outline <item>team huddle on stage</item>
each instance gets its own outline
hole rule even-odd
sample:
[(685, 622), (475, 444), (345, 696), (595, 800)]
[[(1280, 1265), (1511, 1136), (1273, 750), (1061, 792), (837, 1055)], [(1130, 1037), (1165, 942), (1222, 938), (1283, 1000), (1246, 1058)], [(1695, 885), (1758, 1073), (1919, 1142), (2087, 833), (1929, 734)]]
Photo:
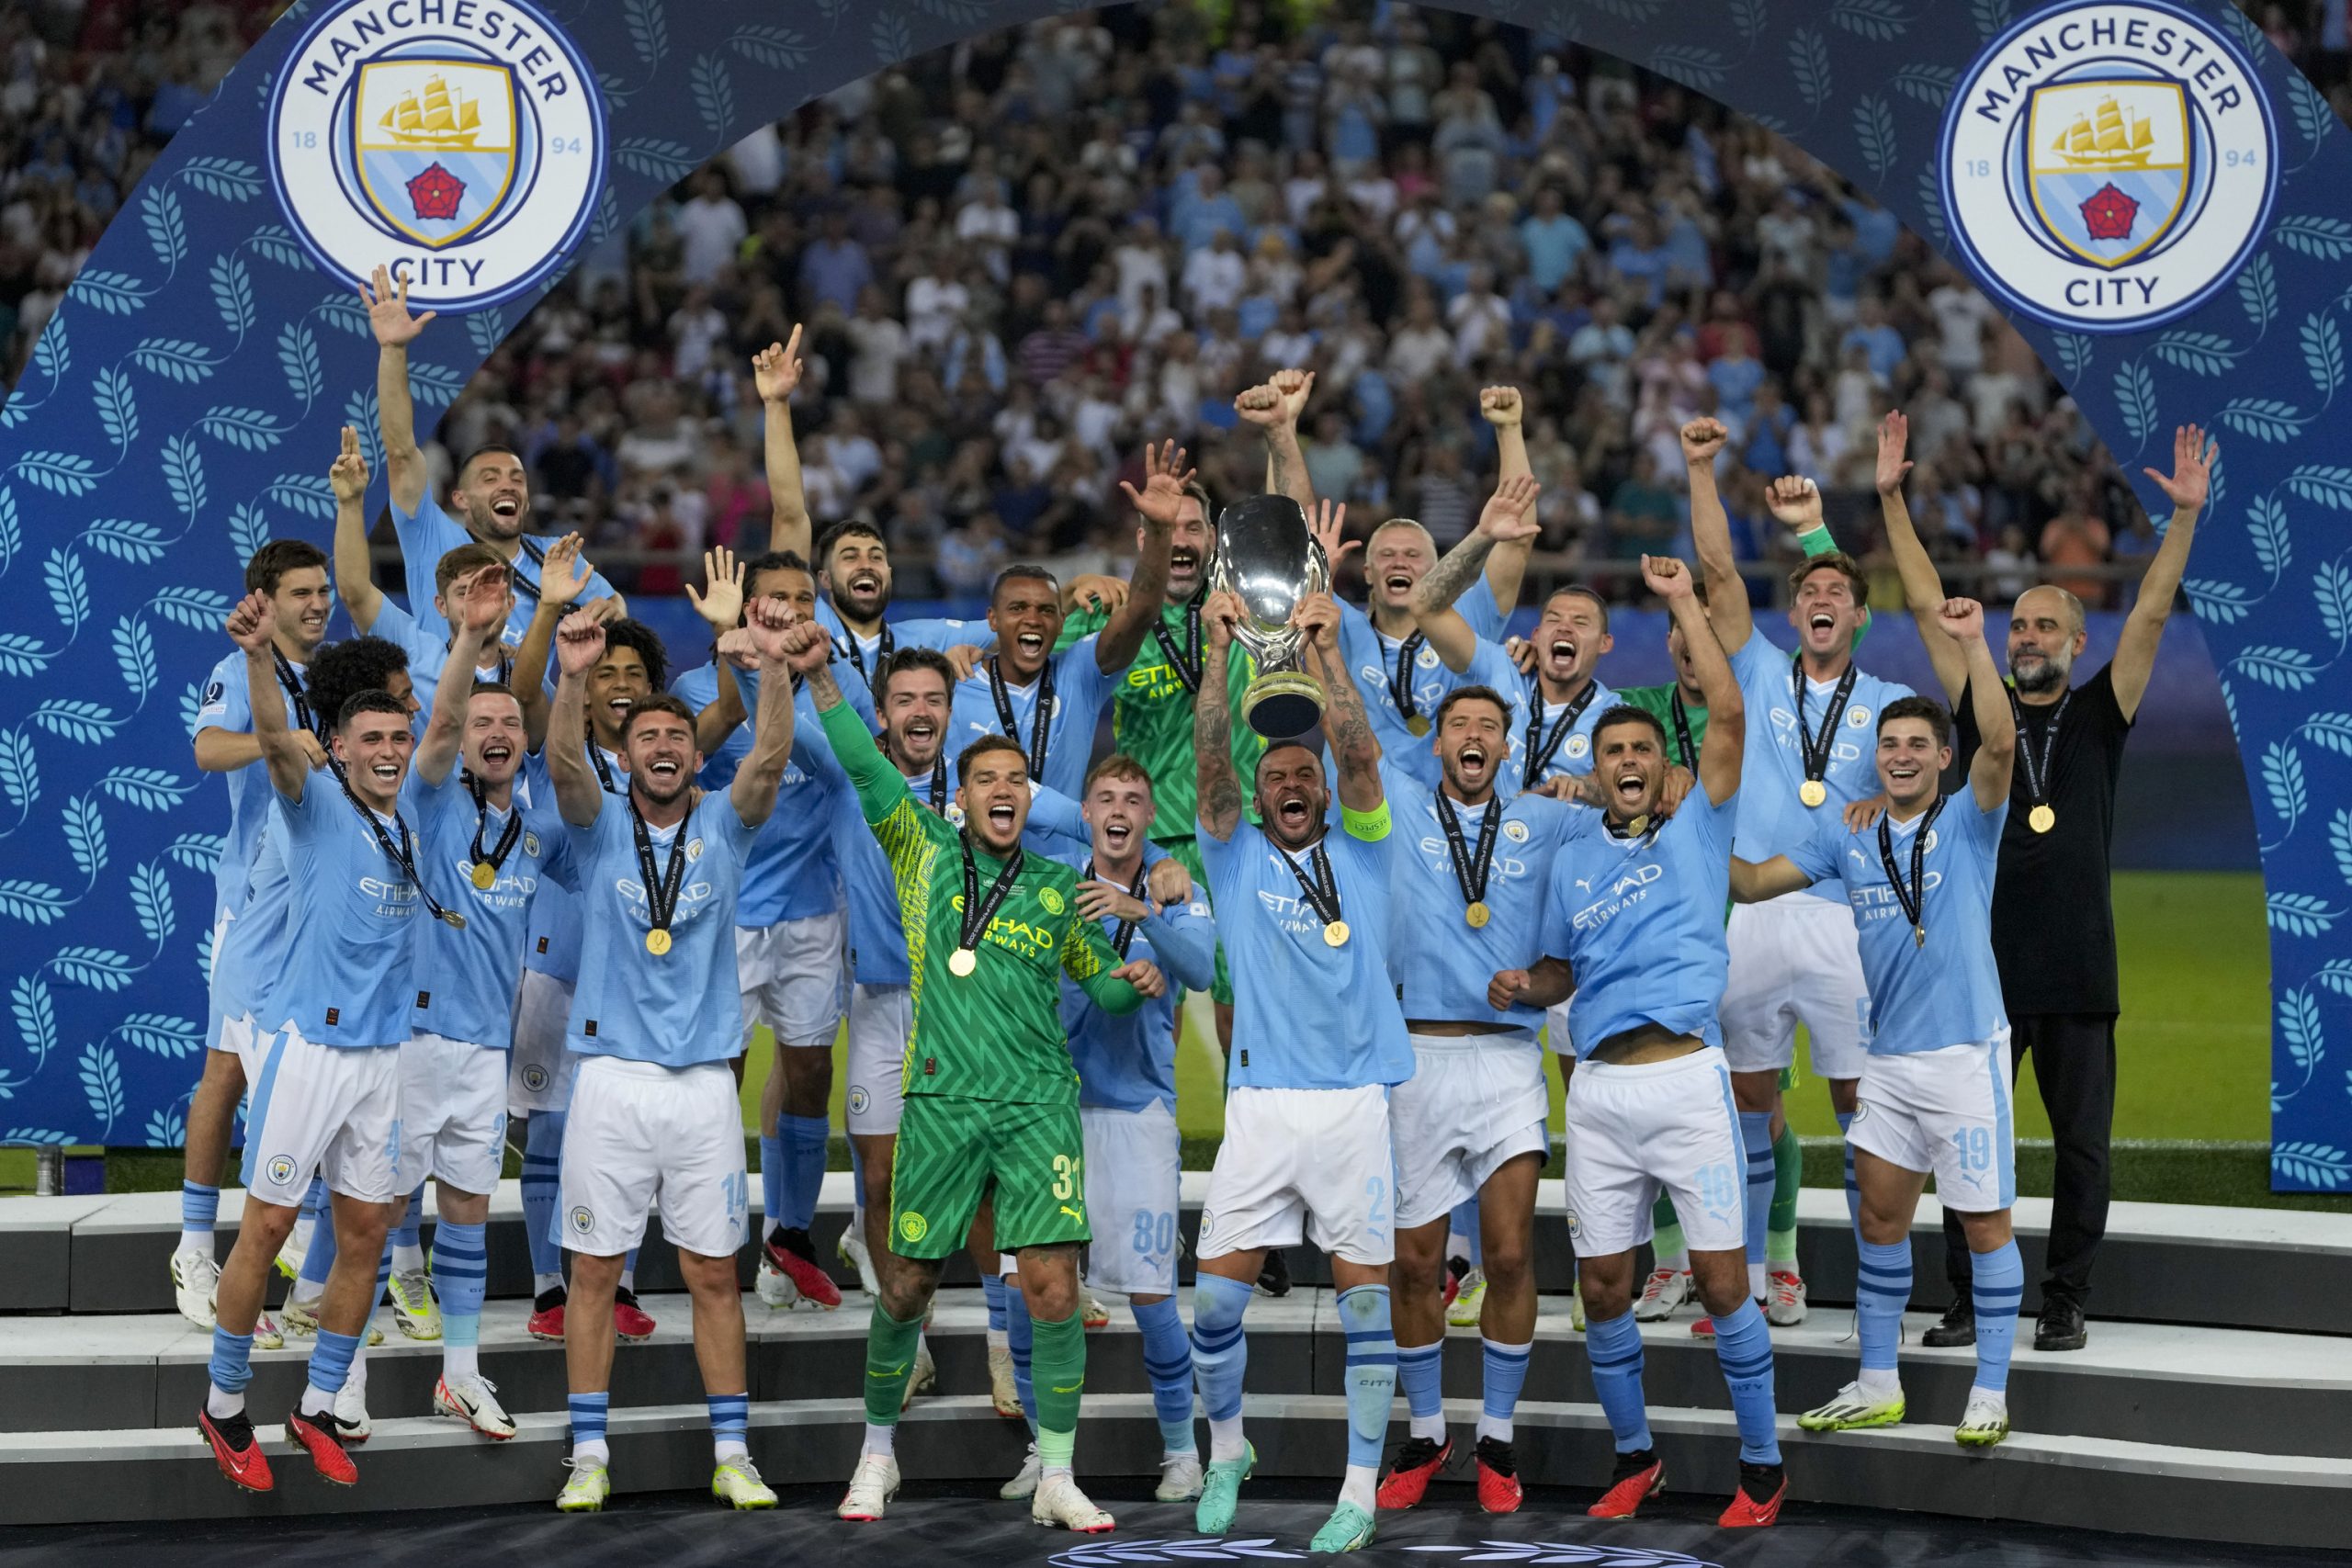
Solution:
[[(758, 1025), (777, 1042), (760, 1111), (763, 1302), (838, 1306), (809, 1235), (827, 1160), (835, 1035), (847, 1021), (847, 1124), (859, 1204), (842, 1247), (871, 1298), (864, 1442), (839, 1515), (880, 1519), (899, 1487), (896, 1423), (931, 1369), (922, 1333), (944, 1260), (968, 1248), (988, 1284), (998, 1409), (1030, 1424), (1030, 1459), (1002, 1494), (1058, 1528), (1111, 1529), (1072, 1475), (1091, 1290), (1129, 1299), (1164, 1445), (1158, 1498), (1195, 1502), (1201, 1533), (1227, 1531), (1255, 1458), (1243, 1427), (1247, 1308), (1270, 1257), (1309, 1239), (1328, 1255), (1346, 1337), (1347, 1470), (1316, 1551), (1363, 1547), (1381, 1509), (1414, 1506), (1454, 1452), (1439, 1393), (1451, 1229), (1478, 1244), (1484, 1381), (1474, 1456), (1482, 1507), (1520, 1506), (1512, 1419), (1536, 1339), (1532, 1221), (1550, 1143), (1543, 1051), (1567, 1074), (1565, 1191), (1591, 1375), (1618, 1456), (1594, 1516), (1630, 1517), (1668, 1481), (1645, 1418), (1641, 1328), (1695, 1298), (1727, 1382), (1742, 1464), (1723, 1525), (1770, 1525), (1784, 1496), (1769, 1325), (1804, 1317), (1792, 1243), (1796, 1151), (1779, 1102), (1800, 1021), (1839, 1117), (1859, 1254), (1859, 1374), (1800, 1426), (1836, 1431), (1904, 1420), (1897, 1360), (1914, 1208), (1930, 1175), (1971, 1249), (1977, 1371), (1955, 1438), (1998, 1444), (2023, 1271), (2013, 1239), (2009, 1032), (1988, 928), (1996, 854), (2017, 788), (2046, 832), (2049, 742), (2027, 748), (1974, 601), (1919, 602), (1921, 633), (1968, 718), (1957, 760), (1952, 708), (1858, 670), (1868, 581), (1831, 543), (1810, 480), (1776, 479), (1770, 505), (1806, 551), (1791, 580), (1792, 649), (1755, 626), (1714, 478), (1727, 433), (1709, 418), (1682, 427), (1697, 566), (1645, 556), (1642, 581), (1671, 615), (1672, 683), (1608, 690), (1609, 603), (1582, 586), (1553, 592), (1527, 641), (1502, 641), (1537, 525), (1516, 391), (1482, 393), (1501, 469), (1475, 530), (1443, 555), (1408, 520), (1346, 539), (1343, 509), (1312, 495), (1295, 434), (1314, 378), (1287, 370), (1236, 401), (1267, 446), (1267, 507), (1294, 509), (1331, 566), (1362, 548), (1369, 609), (1311, 592), (1291, 615), (1322, 719), (1304, 739), (1256, 734), (1243, 602), (1212, 587), (1216, 514), (1172, 443), (1147, 453), (1131, 582), (1006, 569), (984, 622), (892, 621), (886, 542), (858, 522), (811, 540), (790, 420), (798, 338), (756, 357), (774, 511), (770, 550), (743, 561), (714, 549), (693, 604), (712, 628), (710, 662), (683, 674), (569, 538), (531, 540), (527, 473), (503, 448), (469, 456), (445, 510), (430, 496), (407, 390), (406, 346), (428, 323), (380, 272), (367, 301), (379, 342), (382, 448), (409, 583), (404, 611), (368, 582), (365, 457), (351, 430), (334, 464), (336, 553), (282, 540), (254, 555), (195, 738), (199, 766), (228, 774), (232, 807), (212, 953), (213, 1049), (193, 1105), (175, 1291), (215, 1343), (200, 1429), (229, 1480), (265, 1492), (274, 1482), (245, 1404), (252, 1347), (315, 1337), (288, 1439), (329, 1482), (355, 1483), (372, 1309), (389, 1288), (399, 1329), (444, 1348), (434, 1410), (499, 1439), (517, 1430), (479, 1365), (489, 1204), (518, 1116), (537, 1336), (567, 1344), (571, 1452), (560, 1508), (595, 1510), (609, 1495), (608, 1392), (616, 1340), (650, 1336), (632, 1268), (651, 1212), (679, 1252), (716, 1450), (712, 1493), (738, 1508), (775, 1505), (749, 1455), (744, 1317), (736, 1269), (751, 1211), (738, 1077)], [(1224, 1130), (1201, 1217), (1190, 1328), (1178, 1311), (1177, 1008), (1185, 990), (1211, 992), (1227, 1050)], [(217, 1260), (211, 1222), (240, 1098), (246, 1198), (234, 1249)], [(2159, 483), (2193, 517), (2211, 454), (2192, 427)], [(1901, 509), (1900, 414), (1881, 428), (1881, 496)], [(415, 1229), (428, 1176), (438, 1210), (429, 1275)], [(261, 1311), (272, 1266), (295, 1278), (279, 1324)], [(336, 588), (363, 636), (322, 642)], [(1409, 1434), (1382, 1462), (1399, 1383)]]

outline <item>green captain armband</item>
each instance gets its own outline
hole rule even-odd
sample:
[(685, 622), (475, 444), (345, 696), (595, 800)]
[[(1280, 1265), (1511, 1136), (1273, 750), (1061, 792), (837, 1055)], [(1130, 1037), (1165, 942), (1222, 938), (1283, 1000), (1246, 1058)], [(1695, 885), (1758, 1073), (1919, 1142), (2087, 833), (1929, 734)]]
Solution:
[[(1809, 559), (1826, 554), (1838, 552), (1839, 548), (1826, 524), (1796, 535), (1796, 540), (1804, 557)], [(1851, 647), (1858, 648), (1867, 636), (1872, 622), (1871, 611), (1865, 605), (1862, 620), (1851, 640)]]
[(1359, 812), (1342, 805), (1341, 819), (1343, 829), (1351, 836), (1364, 841), (1380, 841), (1389, 835), (1391, 825), (1391, 812), (1385, 798), (1377, 808), (1369, 812)]

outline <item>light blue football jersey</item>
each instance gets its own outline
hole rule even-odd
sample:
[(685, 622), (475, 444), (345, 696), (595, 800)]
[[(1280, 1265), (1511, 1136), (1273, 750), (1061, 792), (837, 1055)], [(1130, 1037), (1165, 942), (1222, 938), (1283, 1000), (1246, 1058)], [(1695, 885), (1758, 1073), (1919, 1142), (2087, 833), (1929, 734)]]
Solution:
[[(1031, 770), (1035, 781), (1074, 800), (1081, 797), (1099, 722), (1125, 672), (1103, 673), (1095, 662), (1099, 636), (1090, 636), (1050, 656), (1054, 708), (1047, 720), (1046, 764)], [(1010, 732), (1003, 724), (989, 673), (989, 661), (984, 660), (969, 679), (955, 686), (945, 751), (951, 771), (960, 751), (983, 735), (1007, 734), (1023, 747), (1024, 755), (1034, 755), (1033, 730), (1043, 678), (1024, 688), (1007, 685), (1003, 695), (1014, 719)]]
[(830, 600), (820, 597), (814, 616), (833, 640), (835, 662), (848, 664), (869, 686), (891, 651), (904, 648), (920, 648), (943, 652), (955, 646), (989, 647), (994, 636), (985, 620), (975, 621), (947, 618), (912, 618), (897, 622), (885, 622), (883, 631), (869, 638), (850, 633)]
[(1460, 830), (1464, 864), (1474, 861), (1487, 813), (1500, 809), (1484, 895), (1490, 919), (1474, 929), (1433, 791), (1384, 761), (1384, 785), (1392, 814), (1394, 889), (1387, 949), (1393, 973), (1403, 987), (1402, 1012), (1408, 1021), (1491, 1023), (1534, 1031), (1544, 1024), (1544, 1010), (1521, 1005), (1498, 1012), (1487, 1004), (1487, 990), (1496, 972), (1529, 966), (1543, 955), (1543, 919), (1554, 861), (1564, 844), (1596, 829), (1598, 811), (1529, 793), (1496, 798), (1475, 807), (1449, 800)]
[(292, 935), (293, 886), (288, 868), (288, 845), (284, 821), (273, 811), (266, 817), (244, 903), (230, 922), (212, 952), (209, 987), (208, 1048), (220, 1049), (222, 1024), (265, 1010), (269, 985), (284, 966), (287, 945)]
[[(566, 855), (561, 874), (538, 888), (527, 913), (525, 966), (569, 987), (574, 984), (579, 972), (581, 928), (578, 897), (580, 865), (575, 857)], [(528, 756), (518, 785), (533, 802), (554, 807), (556, 798), (543, 752)], [(604, 750), (592, 740), (588, 742), (596, 775), (608, 796), (617, 798), (627, 788), (627, 776), (616, 753)]]
[[(343, 791), (331, 773), (311, 774), (300, 802), (271, 793), (286, 829), (288, 871), (292, 883), (291, 933), (284, 963), (255, 1021), (265, 1028), (278, 1029), (289, 1021), (313, 1044), (361, 1048), (396, 1045), (409, 1039), (414, 922), (429, 919), (415, 881), (383, 847), (368, 813)], [(399, 845), (406, 824), (411, 854), (417, 852), (415, 778), (405, 780), (394, 816), (373, 818), (390, 844)]]
[(1717, 807), (1702, 787), (1694, 787), (1673, 816), (1641, 834), (1621, 839), (1601, 826), (1564, 848), (1553, 867), (1544, 936), (1545, 953), (1569, 961), (1577, 983), (1568, 1012), (1569, 1036), (1580, 1058), (1619, 1033), (1649, 1023), (1720, 1046), (1719, 1007), (1728, 975), (1724, 918), (1737, 798)]
[[(503, 811), (478, 806), (455, 765), (440, 785), (414, 779), (420, 870), (437, 900), (468, 919), (462, 931), (428, 918), (416, 921), (413, 1030), (503, 1051), (511, 1045), (514, 1014), (532, 902), (560, 877), (570, 877), (571, 842), (568, 829), (552, 807), (551, 793), (536, 805), (524, 805), (520, 778), (513, 808)], [(508, 825), (519, 815), (522, 826), (498, 865), (492, 888), (482, 890), (470, 880), (477, 841), (487, 855), (496, 852)]]
[[(1924, 946), (1917, 942), (1882, 856), (1877, 829), (1850, 833), (1837, 815), (1823, 817), (1807, 840), (1786, 852), (1804, 874), (1843, 889), (1858, 932), (1860, 959), (1871, 1002), (1871, 1053), (1895, 1055), (1990, 1041), (2008, 1027), (1990, 934), (1990, 915), (1999, 842), (2008, 810), (2007, 796), (1991, 812), (1980, 809), (1971, 788), (1947, 797), (1930, 825), (1922, 864)], [(1914, 845), (1923, 817), (1905, 824), (1888, 823), (1896, 865), (1908, 884)]]
[[(1844, 710), (1831, 727), (1829, 762), (1823, 779), (1827, 796), (1822, 807), (1807, 808), (1798, 795), (1805, 777), (1798, 725), (1794, 656), (1774, 646), (1758, 628), (1728, 660), (1743, 692), (1747, 731), (1734, 852), (1754, 863), (1792, 852), (1826, 820), (1835, 822), (1847, 803), (1879, 793), (1875, 761), (1877, 716), (1890, 702), (1914, 694), (1910, 688), (1859, 672)], [(1805, 682), (1804, 727), (1817, 734), (1838, 684)], [(1834, 870), (1810, 890), (1815, 896), (1836, 899), (1843, 896)]]
[[(1536, 679), (1521, 674), (1501, 644), (1481, 641), (1475, 654), (1464, 683), (1489, 685), (1510, 702), (1509, 730), (1510, 754), (1498, 780), (1498, 786), (1514, 792), (1561, 776), (1583, 776), (1591, 773), (1593, 732), (1600, 716), (1617, 702), (1612, 691), (1595, 678), (1588, 691), (1565, 704), (1545, 704)], [(1526, 774), (1531, 745), (1544, 760), (1532, 780)]]
[[(392, 502), (390, 512), (402, 557), (409, 613), (424, 634), (446, 640), (451, 628), (434, 605), (437, 563), (449, 550), (474, 541), (463, 525), (447, 513), (428, 489), (413, 515)], [(509, 617), (505, 639), (519, 645), (537, 609), (541, 565), (548, 547), (544, 540), (525, 536), (510, 569), (516, 600)], [(612, 585), (593, 568), (580, 601), (585, 603), (614, 596)]]
[[(1342, 946), (1327, 945), (1324, 919), (1312, 908), (1283, 851), (1245, 818), (1225, 841), (1204, 829), (1197, 837), (1236, 997), (1234, 1057), (1227, 1082), (1238, 1087), (1324, 1089), (1398, 1084), (1413, 1075), (1414, 1061), (1389, 964), (1395, 832), (1371, 842), (1335, 828), (1321, 839), (1350, 937)], [(1295, 858), (1311, 876), (1310, 851)]]
[[(1428, 735), (1413, 736), (1396, 698), (1400, 690), (1408, 691), (1415, 715), (1433, 721), (1438, 705), (1450, 692), (1480, 679), (1475, 673), (1454, 674), (1425, 642), (1416, 642), (1413, 655), (1401, 670), (1399, 660), (1408, 639), (1392, 638), (1377, 630), (1367, 613), (1350, 603), (1340, 602), (1340, 649), (1364, 703), (1367, 717), (1385, 758), (1430, 788), (1435, 788), (1441, 777)], [(1456, 607), (1480, 638), (1499, 639), (1504, 633), (1504, 620), (1484, 575), (1462, 594)]]
[[(1216, 931), (1205, 900), (1205, 889), (1195, 888), (1193, 900), (1157, 912), (1133, 928), (1125, 960), (1155, 963), (1168, 977), (1167, 992), (1131, 1013), (1117, 1017), (1107, 1013), (1065, 976), (1062, 985), (1061, 1019), (1079, 1075), (1080, 1105), (1134, 1112), (1159, 1103), (1173, 1111), (1176, 1099), (1175, 1059), (1179, 1036), (1179, 1006), (1183, 989), (1208, 990), (1215, 978)], [(1082, 884), (1092, 863), (1091, 853), (1067, 847), (1053, 857), (1079, 871)], [(1114, 947), (1120, 922), (1107, 918), (1100, 923)]]
[[(250, 873), (274, 793), (266, 761), (258, 761), (223, 775), (230, 802), (230, 819), (222, 852), (216, 867), (214, 919), (222, 911), (239, 909), (246, 900)], [(194, 728), (196, 733), (214, 728), (247, 736), (254, 732), (246, 654), (238, 649), (218, 662), (207, 681)], [(289, 705), (287, 721), (289, 728), (300, 728), (300, 717)], [(299, 682), (307, 681), (306, 666), (289, 664)], [(321, 774), (331, 786), (333, 778)]]
[(567, 1044), (582, 1055), (607, 1055), (676, 1069), (731, 1058), (742, 1049), (742, 1030), (735, 946), (735, 911), (746, 860), (757, 830), (741, 820), (728, 791), (706, 792), (683, 822), (650, 832), (655, 873), (666, 875), (673, 844), (683, 839), (685, 863), (671, 923), (672, 949), (658, 957), (645, 947), (651, 916), (627, 799), (603, 797), (597, 818), (586, 826), (570, 825), (580, 885), (581, 955)]
[[(423, 628), (409, 612), (387, 599), (368, 633), (401, 647), (408, 658), (408, 671), (421, 708), (414, 722), (420, 733), (429, 722), (438, 683), (447, 665), (450, 649), (450, 633), (436, 613), (434, 617), (438, 629)], [(497, 668), (477, 671), (477, 681), (493, 681), (514, 687), (513, 655), (522, 637), (510, 624), (503, 634)]]

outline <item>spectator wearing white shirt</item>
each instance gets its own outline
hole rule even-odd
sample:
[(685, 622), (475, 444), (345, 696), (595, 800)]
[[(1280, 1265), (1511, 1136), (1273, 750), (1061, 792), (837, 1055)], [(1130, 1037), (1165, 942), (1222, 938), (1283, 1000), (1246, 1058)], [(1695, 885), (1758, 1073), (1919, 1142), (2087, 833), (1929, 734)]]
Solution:
[(843, 328), (853, 348), (847, 380), (849, 396), (856, 402), (869, 406), (888, 406), (897, 401), (900, 367), (914, 352), (910, 332), (888, 313), (880, 288), (869, 285), (861, 294), (858, 314)]
[(1447, 305), (1446, 320), (1453, 331), (1455, 361), (1466, 369), (1487, 355), (1507, 352), (1510, 346), (1510, 315), (1509, 304), (1494, 292), (1492, 270), (1482, 265), (1471, 269), (1466, 288)]
[(1409, 305), (1406, 325), (1391, 337), (1384, 366), (1395, 379), (1408, 386), (1422, 383), (1453, 360), (1455, 342), (1438, 319), (1436, 306), (1426, 289), (1417, 289)]
[(728, 193), (724, 175), (715, 167), (703, 169), (695, 178), (695, 196), (678, 209), (672, 221), (682, 246), (681, 273), (688, 284), (708, 284), (716, 280), (722, 270), (732, 262), (750, 231), (742, 209)]
[(1181, 285), (1189, 309), (1197, 315), (1236, 305), (1241, 297), (1248, 267), (1230, 231), (1219, 230), (1208, 246), (1194, 251), (1185, 263)]
[(971, 304), (971, 290), (958, 276), (955, 260), (944, 250), (934, 253), (922, 273), (908, 285), (905, 299), (910, 346), (927, 353), (943, 349)]

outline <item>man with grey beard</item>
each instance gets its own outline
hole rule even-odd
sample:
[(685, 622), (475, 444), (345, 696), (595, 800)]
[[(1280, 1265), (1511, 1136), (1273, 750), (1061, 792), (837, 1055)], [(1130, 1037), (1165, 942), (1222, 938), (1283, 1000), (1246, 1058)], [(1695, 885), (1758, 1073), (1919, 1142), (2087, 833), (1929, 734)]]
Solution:
[[(2107, 1218), (2119, 988), (2113, 915), (2109, 893), (2114, 802), (2122, 753), (2185, 569), (2218, 449), (2197, 425), (2182, 425), (2176, 433), (2173, 472), (2143, 469), (2175, 508), (2161, 547), (2150, 562), (2110, 662), (2076, 685), (2072, 668), (2087, 642), (2083, 604), (2068, 590), (2045, 583), (2020, 595), (2011, 612), (2007, 653), (2018, 732), (2010, 812), (1999, 849), (1990, 928), (2018, 1061), (2030, 1053), (2052, 1127), (2057, 1162), (2036, 1350), (2079, 1350), (2086, 1342), (2083, 1306)], [(1907, 422), (1895, 411), (1880, 426), (1877, 484), (1890, 542), (1914, 615), (1931, 615), (1945, 592), (1902, 500)], [(1955, 1213), (1946, 1211), (1947, 1269), (1956, 1303), (1923, 1340), (1929, 1347), (1974, 1344), (1969, 1253)], [(1957, 710), (1955, 759), (1964, 768), (1977, 745), (1964, 664), (1947, 638), (1925, 637), (1939, 680)]]

